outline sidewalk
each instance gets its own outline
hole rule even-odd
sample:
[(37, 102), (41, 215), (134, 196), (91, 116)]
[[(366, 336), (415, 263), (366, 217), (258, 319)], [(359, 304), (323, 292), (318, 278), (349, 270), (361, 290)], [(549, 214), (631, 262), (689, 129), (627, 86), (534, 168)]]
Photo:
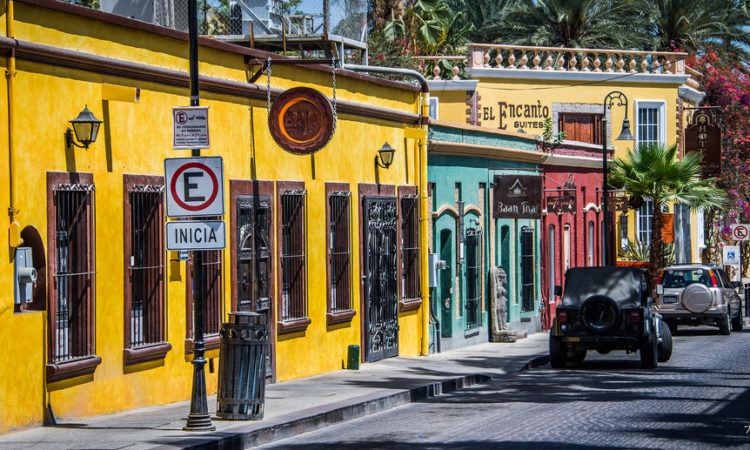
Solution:
[(217, 447), (238, 448), (262, 444), (377, 412), (519, 371), (531, 361), (543, 362), (548, 350), (548, 333), (540, 332), (511, 344), (489, 343), (422, 357), (398, 357), (361, 365), (358, 371), (342, 370), (322, 375), (267, 385), (264, 418), (260, 421), (226, 421), (215, 418), (216, 395), (209, 396), (208, 403), (216, 432), (194, 433), (182, 431), (189, 408), (189, 401), (93, 417), (51, 427), (41, 427), (0, 436), (0, 448), (28, 449), (92, 448), (103, 449), (126, 448), (130, 449), (165, 448), (213, 448)]

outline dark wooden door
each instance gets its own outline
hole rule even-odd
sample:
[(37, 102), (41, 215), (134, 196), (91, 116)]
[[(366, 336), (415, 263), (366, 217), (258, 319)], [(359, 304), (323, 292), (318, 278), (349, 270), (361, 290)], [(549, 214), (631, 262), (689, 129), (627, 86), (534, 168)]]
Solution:
[(398, 219), (396, 197), (364, 197), (364, 247), (365, 333), (366, 344), (365, 353), (366, 361), (370, 362), (398, 355), (398, 306), (397, 229)]
[[(237, 217), (237, 253), (237, 307), (239, 311), (260, 313), (260, 322), (271, 326), (272, 282), (272, 273), (270, 239), (272, 221), (271, 198), (267, 195), (238, 195), (236, 199)], [(266, 375), (271, 376), (271, 359), (272, 355), (269, 338), (269, 347), (266, 353)]]

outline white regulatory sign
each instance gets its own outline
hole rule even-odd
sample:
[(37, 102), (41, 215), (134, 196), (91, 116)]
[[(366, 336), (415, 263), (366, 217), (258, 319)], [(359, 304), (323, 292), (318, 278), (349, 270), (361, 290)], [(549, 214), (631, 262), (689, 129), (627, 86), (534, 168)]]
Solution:
[(208, 120), (208, 107), (173, 107), (173, 149), (206, 149), (210, 148)]
[(723, 265), (740, 265), (740, 246), (723, 246)]
[(168, 221), (166, 224), (166, 235), (167, 249), (171, 251), (184, 250), (218, 250), (226, 248), (226, 233), (225, 222), (221, 220), (197, 221), (199, 220), (186, 220), (182, 221)]
[(750, 225), (746, 224), (731, 224), (731, 233), (732, 239), (740, 241), (750, 240)]
[(184, 217), (219, 216), (224, 214), (224, 200), (223, 159), (217, 155), (210, 157), (176, 158), (164, 159), (167, 198), (166, 213), (168, 217)]

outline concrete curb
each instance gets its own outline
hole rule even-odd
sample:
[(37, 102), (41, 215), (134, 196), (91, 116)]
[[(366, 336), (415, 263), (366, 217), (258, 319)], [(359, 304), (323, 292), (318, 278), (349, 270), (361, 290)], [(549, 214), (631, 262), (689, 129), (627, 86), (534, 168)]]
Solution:
[(215, 435), (210, 434), (158, 447), (164, 449), (182, 448), (189, 449), (226, 449), (247, 448), (269, 443), (326, 427), (331, 425), (377, 413), (410, 403), (423, 400), (481, 383), (490, 381), (492, 377), (482, 374), (470, 374), (464, 376), (433, 382), (384, 396), (376, 394), (342, 402), (343, 404), (310, 409), (277, 418), (261, 426), (257, 422), (223, 430)]

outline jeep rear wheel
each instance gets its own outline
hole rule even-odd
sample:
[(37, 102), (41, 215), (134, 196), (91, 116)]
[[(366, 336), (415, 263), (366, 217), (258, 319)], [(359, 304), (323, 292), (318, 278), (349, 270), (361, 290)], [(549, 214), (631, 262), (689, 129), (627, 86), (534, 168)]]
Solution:
[(660, 332), (661, 341), (658, 346), (658, 362), (665, 362), (670, 359), (672, 354), (673, 344), (672, 336), (670, 328), (663, 322), (659, 326)]
[(742, 331), (744, 327), (744, 322), (743, 318), (742, 309), (740, 308), (735, 318), (732, 319), (732, 331), (739, 332), (737, 331)]
[(719, 320), (718, 324), (719, 330), (721, 335), (729, 335), (731, 334), (730, 327), (730, 315), (728, 310), (723, 317)]
[(651, 334), (646, 340), (643, 344), (640, 351), (641, 366), (645, 369), (653, 369), (657, 367), (658, 363), (658, 343), (655, 335)]
[(569, 362), (579, 363), (583, 362), (586, 356), (587, 352), (584, 348), (583, 350), (575, 350), (571, 351), (567, 358)]
[(551, 366), (554, 368), (566, 368), (567, 362), (567, 349), (562, 337), (550, 334), (549, 346), (550, 360)]

